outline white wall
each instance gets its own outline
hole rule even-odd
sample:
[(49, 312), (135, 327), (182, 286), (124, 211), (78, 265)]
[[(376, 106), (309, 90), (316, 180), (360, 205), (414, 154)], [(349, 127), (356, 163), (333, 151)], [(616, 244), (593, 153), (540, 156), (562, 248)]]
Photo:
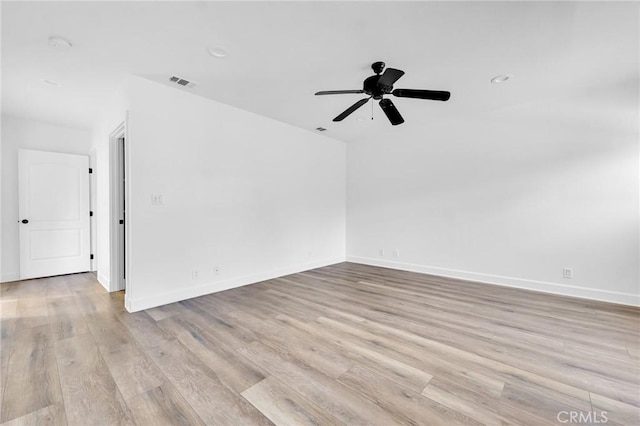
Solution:
[(98, 281), (104, 286), (107, 291), (117, 290), (111, 280), (111, 255), (110, 232), (111, 228), (110, 215), (110, 152), (109, 148), (110, 136), (117, 128), (126, 122), (129, 105), (127, 93), (128, 81), (125, 81), (109, 102), (103, 106), (103, 114), (94, 125), (92, 131), (92, 153), (95, 153), (95, 165), (94, 172), (96, 183), (96, 195), (97, 203), (95, 217), (97, 239), (96, 243), (96, 264)]
[(1, 135), (2, 163), (2, 255), (1, 282), (19, 280), (19, 267), (18, 188), (18, 149), (29, 149), (54, 152), (89, 155), (91, 143), (91, 133), (87, 130), (65, 127), (24, 119), (6, 116), (2, 116), (2, 131)]
[[(395, 137), (376, 138), (348, 145), (347, 259), (351, 261), (628, 304), (640, 305), (639, 246), (640, 224), (639, 200), (638, 93), (637, 79), (632, 84), (595, 91), (592, 95), (569, 99), (552, 99), (515, 106), (450, 122), (419, 124), (395, 131)], [(573, 279), (563, 279), (563, 267), (573, 268)], [(394, 257), (393, 249), (399, 250), (399, 257)]]
[[(345, 260), (345, 148), (343, 143), (269, 119), (146, 80), (134, 78), (128, 88), (130, 104), (127, 149), (129, 176), (128, 245), (129, 263), (126, 302), (128, 310), (134, 311)], [(161, 194), (165, 203), (160, 206), (151, 204), (152, 194)], [(198, 271), (198, 278), (193, 280), (193, 271)]]

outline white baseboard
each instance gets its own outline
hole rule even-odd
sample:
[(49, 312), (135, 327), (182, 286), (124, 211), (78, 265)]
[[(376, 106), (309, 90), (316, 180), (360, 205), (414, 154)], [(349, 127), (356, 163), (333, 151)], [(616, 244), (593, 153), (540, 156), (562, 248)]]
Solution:
[(125, 296), (125, 308), (131, 313), (201, 296), (259, 282), (313, 269), (346, 261), (344, 257), (340, 257), (293, 266), (240, 277), (207, 283), (193, 287), (165, 293), (145, 298), (134, 299), (130, 299)]
[(10, 273), (2, 274), (0, 281), (2, 283), (16, 281), (20, 280), (20, 274), (17, 272), (13, 272), (15, 273)]
[(633, 306), (640, 306), (640, 294), (625, 293), (547, 282), (511, 277), (466, 271), (457, 270), (438, 267), (405, 263), (372, 258), (353, 256), (347, 256), (347, 261), (355, 263), (421, 273), (464, 280), (497, 285), (573, 297), (614, 303)]
[(97, 275), (97, 279), (100, 284), (105, 288), (107, 292), (110, 292), (110, 280), (108, 279), (102, 274), (98, 272)]

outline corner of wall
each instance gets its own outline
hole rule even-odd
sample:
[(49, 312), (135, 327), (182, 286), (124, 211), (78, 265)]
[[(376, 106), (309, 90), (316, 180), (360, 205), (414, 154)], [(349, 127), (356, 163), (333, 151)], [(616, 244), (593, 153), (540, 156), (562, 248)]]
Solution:
[(104, 287), (107, 292), (110, 292), (110, 280), (108, 279), (102, 274), (98, 272), (97, 277), (98, 282)]

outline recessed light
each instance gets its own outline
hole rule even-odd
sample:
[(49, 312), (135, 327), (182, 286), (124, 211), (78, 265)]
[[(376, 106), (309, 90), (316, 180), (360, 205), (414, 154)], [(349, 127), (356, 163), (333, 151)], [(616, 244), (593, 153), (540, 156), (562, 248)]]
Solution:
[(43, 78), (42, 82), (50, 86), (56, 87), (60, 87), (61, 85), (61, 83), (52, 80), (44, 79)]
[(225, 57), (229, 54), (228, 53), (224, 48), (220, 47), (209, 47), (207, 50), (210, 55), (217, 58), (221, 58)]
[(507, 81), (513, 77), (513, 75), (507, 74), (502, 74), (504, 75), (499, 75), (491, 79), (491, 83), (497, 84), (506, 82)]
[(53, 48), (55, 49), (62, 50), (66, 50), (71, 49), (72, 45), (69, 41), (64, 39), (60, 37), (50, 37), (48, 40), (49, 45)]

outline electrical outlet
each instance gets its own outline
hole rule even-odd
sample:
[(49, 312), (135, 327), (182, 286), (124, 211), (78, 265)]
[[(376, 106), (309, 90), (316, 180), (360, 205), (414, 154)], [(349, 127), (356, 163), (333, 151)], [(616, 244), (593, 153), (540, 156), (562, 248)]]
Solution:
[(400, 250), (398, 249), (394, 249), (393, 252), (393, 257), (396, 258), (400, 258)]
[(381, 247), (378, 251), (378, 255), (380, 256), (384, 256), (385, 254), (385, 250), (382, 248)]
[(193, 270), (192, 273), (192, 280), (198, 280), (199, 278), (199, 271), (197, 270)]
[(573, 272), (572, 268), (565, 268), (567, 267), (563, 268), (563, 278), (568, 279), (572, 279), (573, 277)]

